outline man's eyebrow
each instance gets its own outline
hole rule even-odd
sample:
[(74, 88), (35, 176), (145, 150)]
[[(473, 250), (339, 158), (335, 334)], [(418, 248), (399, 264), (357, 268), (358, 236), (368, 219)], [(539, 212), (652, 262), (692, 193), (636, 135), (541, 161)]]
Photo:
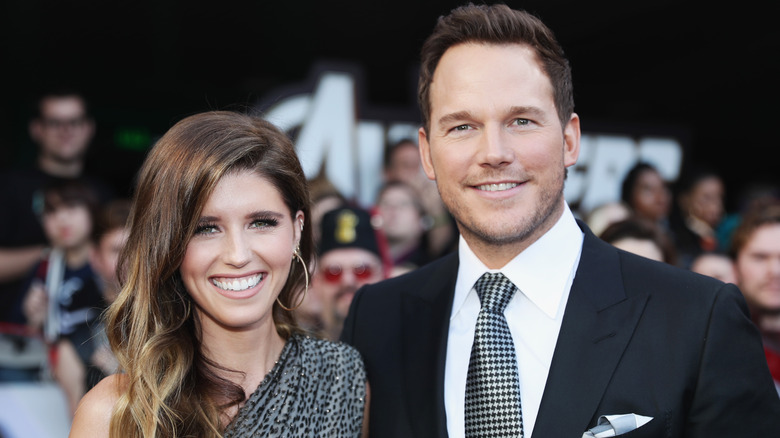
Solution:
[(535, 116), (539, 116), (544, 115), (544, 111), (536, 106), (514, 106), (509, 108), (509, 114), (527, 114)]
[(437, 124), (438, 126), (447, 125), (451, 124), (451, 123), (468, 119), (472, 117), (470, 112), (466, 111), (457, 111), (459, 112), (450, 113), (445, 115), (438, 119)]

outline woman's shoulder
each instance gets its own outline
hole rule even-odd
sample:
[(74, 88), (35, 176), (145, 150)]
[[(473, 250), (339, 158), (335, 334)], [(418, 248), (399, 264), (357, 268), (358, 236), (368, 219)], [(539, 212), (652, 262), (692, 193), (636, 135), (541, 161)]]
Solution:
[(355, 348), (350, 345), (340, 342), (333, 341), (306, 334), (297, 334), (295, 337), (301, 347), (301, 353), (304, 359), (319, 363), (321, 367), (330, 365), (351, 367), (358, 366), (363, 369), (363, 361), (361, 355)]
[(115, 405), (126, 385), (126, 376), (122, 374), (114, 374), (103, 379), (88, 392), (81, 400), (75, 413), (69, 437), (108, 437), (111, 418)]

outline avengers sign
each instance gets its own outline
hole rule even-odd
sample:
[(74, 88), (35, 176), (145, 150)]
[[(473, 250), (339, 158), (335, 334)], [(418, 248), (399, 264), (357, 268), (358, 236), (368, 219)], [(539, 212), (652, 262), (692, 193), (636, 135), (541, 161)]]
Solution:
[[(347, 197), (366, 207), (373, 205), (375, 196), (382, 181), (383, 154), (385, 146), (405, 138), (416, 139), (419, 122), (415, 120), (417, 110), (409, 109), (406, 113), (387, 111), (380, 117), (366, 117), (365, 112), (383, 113), (367, 105), (359, 106), (363, 102), (359, 85), (360, 72), (343, 69), (319, 69), (308, 84), (270, 94), (273, 101), (259, 104), (254, 108), (266, 119), (292, 135), (305, 172), (309, 179), (323, 173)], [(570, 168), (564, 194), (568, 202), (585, 212), (604, 202), (619, 200), (621, 182), (627, 171), (639, 160), (655, 165), (669, 182), (677, 179), (683, 161), (683, 149), (679, 140), (670, 136), (613, 133), (606, 132), (583, 132), (578, 163)], [(581, 114), (583, 124), (587, 127), (587, 114)]]

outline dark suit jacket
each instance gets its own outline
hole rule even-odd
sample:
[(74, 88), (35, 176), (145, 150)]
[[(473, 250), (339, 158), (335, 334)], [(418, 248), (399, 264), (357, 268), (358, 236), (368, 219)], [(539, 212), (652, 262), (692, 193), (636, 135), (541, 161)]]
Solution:
[[(749, 319), (744, 299), (735, 286), (621, 251), (601, 241), (581, 224), (585, 232), (582, 254), (570, 294), (532, 438), (579, 438), (603, 415), (635, 413), (655, 419), (624, 437), (780, 437), (780, 403), (765, 362), (759, 333)], [(448, 328), (458, 264), (457, 254), (451, 254), (411, 273), (360, 289), (354, 299), (341, 338), (363, 354), (371, 391), (369, 424), (371, 437), (447, 437), (443, 392)]]

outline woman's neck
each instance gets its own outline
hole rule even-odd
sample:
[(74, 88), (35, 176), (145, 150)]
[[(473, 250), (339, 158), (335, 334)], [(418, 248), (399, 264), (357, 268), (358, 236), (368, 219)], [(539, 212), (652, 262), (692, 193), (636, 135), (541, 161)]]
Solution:
[(250, 330), (231, 330), (213, 323), (204, 325), (202, 332), (202, 345), (204, 354), (221, 366), (234, 372), (227, 372), (223, 377), (241, 386), (247, 396), (251, 394), (275, 364), (285, 344), (285, 340), (279, 335), (272, 322)]

